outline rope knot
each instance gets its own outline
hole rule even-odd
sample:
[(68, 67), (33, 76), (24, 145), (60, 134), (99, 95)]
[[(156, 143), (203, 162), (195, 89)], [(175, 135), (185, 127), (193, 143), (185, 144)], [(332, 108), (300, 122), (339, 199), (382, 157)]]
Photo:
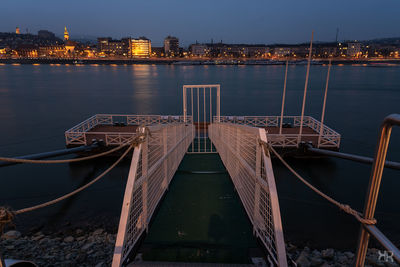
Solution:
[(4, 229), (7, 225), (12, 224), (13, 220), (15, 216), (15, 213), (11, 210), (8, 208), (4, 207), (0, 207), (0, 233), (2, 234)]

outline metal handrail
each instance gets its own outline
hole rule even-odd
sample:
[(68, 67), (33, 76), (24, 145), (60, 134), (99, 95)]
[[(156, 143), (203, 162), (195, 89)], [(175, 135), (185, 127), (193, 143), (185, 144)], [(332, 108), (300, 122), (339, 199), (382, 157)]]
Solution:
[[(381, 127), (380, 137), (378, 141), (374, 160), (365, 202), (364, 211), (364, 219), (373, 219), (381, 183), (382, 175), (385, 164), (386, 158), (392, 127), (395, 125), (400, 126), (400, 114), (391, 114), (385, 118)], [(386, 248), (390, 248), (396, 261), (400, 262), (400, 252), (379, 230), (375, 227), (365, 227), (367, 226), (361, 222), (361, 226), (355, 262), (355, 266), (360, 267), (364, 266), (370, 235), (371, 234)]]

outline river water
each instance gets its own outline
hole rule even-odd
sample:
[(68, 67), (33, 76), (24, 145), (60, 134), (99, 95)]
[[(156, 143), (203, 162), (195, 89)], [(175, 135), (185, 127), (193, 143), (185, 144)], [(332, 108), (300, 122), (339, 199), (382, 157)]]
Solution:
[[(96, 113), (135, 114), (182, 114), (182, 84), (221, 84), (221, 115), (279, 115), (285, 66), (183, 66), (161, 65), (96, 66), (36, 65), (0, 65), (0, 156), (13, 156), (59, 149), (65, 146), (64, 131)], [(378, 135), (379, 126), (386, 115), (400, 111), (400, 67), (332, 66), (326, 114), (327, 125), (342, 134), (341, 151), (373, 157)], [(358, 225), (354, 219), (340, 211), (303, 186), (279, 162), (273, 161), (286, 240), (313, 246), (351, 248), (355, 245), (358, 233)], [(52, 165), (19, 165), (0, 168), (0, 205), (6, 205), (16, 209), (34, 205), (64, 194), (86, 183), (108, 167), (112, 159), (102, 159), (83, 163)], [(126, 160), (102, 180), (77, 196), (53, 206), (18, 217), (16, 223), (19, 229), (29, 229), (34, 226), (59, 227), (68, 222), (107, 224), (117, 227), (129, 164)], [(315, 185), (338, 200), (362, 211), (371, 166), (337, 159), (297, 159), (288, 161)], [(379, 228), (396, 244), (400, 244), (400, 209), (398, 193), (400, 186), (399, 172), (385, 169), (376, 214)], [(306, 66), (289, 66), (285, 114), (300, 115)], [(305, 114), (320, 119), (327, 66), (312, 66)], [(400, 161), (400, 130), (394, 128), (388, 156), (389, 160)]]

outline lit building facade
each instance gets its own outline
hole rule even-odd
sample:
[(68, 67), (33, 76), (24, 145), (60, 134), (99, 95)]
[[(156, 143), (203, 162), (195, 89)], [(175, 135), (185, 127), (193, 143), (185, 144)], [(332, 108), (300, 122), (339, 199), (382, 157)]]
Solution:
[(101, 38), (98, 38), (97, 48), (100, 55), (107, 56), (127, 56), (129, 53), (130, 44), (130, 40), (129, 38), (125, 38), (120, 40), (114, 40), (110, 37), (105, 37)]
[(151, 53), (151, 41), (145, 37), (141, 37), (137, 39), (131, 38), (129, 40), (129, 53), (131, 57), (142, 58), (146, 58), (150, 57)]
[(361, 56), (362, 52), (361, 51), (361, 43), (355, 42), (351, 42), (353, 43), (348, 43), (347, 50), (347, 56), (350, 57), (357, 57)]
[(164, 51), (165, 55), (174, 56), (178, 55), (179, 53), (179, 39), (175, 37), (171, 36), (169, 36), (164, 39)]
[(203, 44), (192, 44), (190, 47), (190, 51), (192, 55), (193, 56), (200, 57), (207, 56), (209, 52), (207, 45)]

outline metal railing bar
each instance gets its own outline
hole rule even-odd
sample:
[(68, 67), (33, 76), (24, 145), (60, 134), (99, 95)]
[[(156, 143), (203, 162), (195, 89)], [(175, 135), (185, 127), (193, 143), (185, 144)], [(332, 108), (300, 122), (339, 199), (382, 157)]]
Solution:
[[(306, 149), (307, 151), (323, 155), (335, 157), (344, 159), (349, 160), (356, 161), (361, 163), (372, 164), (374, 160), (373, 158), (362, 156), (346, 153), (327, 150), (322, 149), (314, 148), (309, 145), (306, 145)], [(400, 162), (386, 161), (384, 167), (400, 170)]]
[[(370, 177), (369, 181), (369, 185), (367, 190), (367, 194), (364, 206), (364, 219), (373, 219), (374, 215), (380, 187), (388, 148), (392, 127), (395, 125), (400, 125), (400, 114), (391, 114), (385, 118), (381, 126), (380, 135), (378, 140), (374, 159)], [(364, 266), (366, 256), (368, 247), (369, 239), (369, 234), (361, 224), (360, 232), (359, 236), (357, 249), (355, 259), (355, 266), (360, 267)]]
[(385, 249), (389, 252), (393, 253), (393, 256), (398, 263), (400, 263), (400, 251), (384, 234), (374, 225), (364, 225), (364, 227)]

